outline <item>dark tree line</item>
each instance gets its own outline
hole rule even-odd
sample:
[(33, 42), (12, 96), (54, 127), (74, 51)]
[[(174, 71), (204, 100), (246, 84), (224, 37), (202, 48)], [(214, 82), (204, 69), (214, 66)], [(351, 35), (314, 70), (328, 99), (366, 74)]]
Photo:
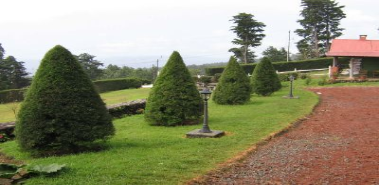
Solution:
[(78, 61), (79, 63), (90, 78), (92, 80), (113, 79), (117, 78), (134, 77), (143, 79), (151, 81), (155, 79), (156, 78), (157, 70), (155, 66), (153, 66), (150, 68), (135, 68), (124, 66), (121, 67), (116, 65), (110, 64), (104, 68), (103, 69), (104, 63), (95, 59), (96, 56), (87, 53), (83, 53), (76, 56), (75, 57)]
[(0, 90), (13, 89), (17, 89), (25, 87), (29, 85), (30, 83), (30, 78), (27, 77), (28, 75), (24, 66), (24, 62), (20, 61), (16, 61), (18, 60), (13, 56), (9, 56), (5, 57), (5, 51), (0, 42)]

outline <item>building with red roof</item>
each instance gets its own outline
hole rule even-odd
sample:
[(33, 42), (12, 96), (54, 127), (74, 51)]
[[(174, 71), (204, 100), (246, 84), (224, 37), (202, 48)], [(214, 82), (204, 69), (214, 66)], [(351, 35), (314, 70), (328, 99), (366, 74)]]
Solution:
[(349, 63), (350, 69), (350, 78), (354, 78), (354, 74), (362, 74), (367, 75), (373, 77), (377, 74), (379, 77), (379, 40), (367, 40), (367, 35), (360, 35), (360, 39), (333, 39), (329, 52), (327, 52), (325, 56), (334, 57), (333, 63), (333, 67), (336, 67), (338, 64), (338, 57), (351, 57), (350, 64)]

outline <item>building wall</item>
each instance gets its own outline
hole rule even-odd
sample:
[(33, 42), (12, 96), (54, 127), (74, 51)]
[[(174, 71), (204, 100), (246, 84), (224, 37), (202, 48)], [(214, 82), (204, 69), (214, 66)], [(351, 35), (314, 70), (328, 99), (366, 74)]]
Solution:
[(362, 69), (366, 70), (368, 71), (368, 75), (369, 77), (372, 76), (372, 72), (375, 71), (379, 71), (379, 58), (362, 58)]

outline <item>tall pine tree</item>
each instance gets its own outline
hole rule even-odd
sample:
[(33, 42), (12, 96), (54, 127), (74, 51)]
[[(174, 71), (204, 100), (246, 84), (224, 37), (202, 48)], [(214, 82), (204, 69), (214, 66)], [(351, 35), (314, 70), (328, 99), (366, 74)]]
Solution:
[(232, 41), (232, 43), (241, 46), (237, 48), (231, 48), (229, 51), (234, 53), (236, 58), (241, 58), (243, 63), (247, 64), (253, 62), (254, 57), (254, 53), (248, 49), (251, 47), (256, 47), (261, 45), (261, 40), (266, 36), (263, 34), (265, 25), (264, 23), (256, 21), (252, 14), (245, 13), (241, 13), (233, 17), (232, 21), (235, 25), (231, 29), (238, 37)]
[(340, 21), (347, 16), (343, 11), (344, 6), (340, 6), (337, 2), (330, 0), (302, 0), (301, 2), (302, 10), (300, 14), (303, 18), (298, 21), (303, 28), (295, 31), (302, 38), (297, 44), (298, 49), (302, 54), (304, 58), (315, 58), (325, 54), (328, 50), (330, 45), (331, 40), (338, 37), (342, 35), (343, 28), (340, 28)]
[(16, 89), (24, 87), (29, 85), (31, 79), (27, 78), (28, 72), (27, 74), (26, 69), (24, 66), (24, 62), (18, 61), (17, 61), (15, 57), (11, 56), (4, 58), (5, 54), (5, 51), (0, 42), (0, 90), (9, 89)]

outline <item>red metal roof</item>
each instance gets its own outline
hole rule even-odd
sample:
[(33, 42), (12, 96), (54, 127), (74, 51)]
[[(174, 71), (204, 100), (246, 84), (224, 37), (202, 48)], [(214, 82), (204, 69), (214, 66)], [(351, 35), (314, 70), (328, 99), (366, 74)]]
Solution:
[(364, 38), (362, 39), (357, 40), (351, 39), (334, 39), (332, 42), (330, 50), (326, 55), (329, 56), (341, 56), (362, 57), (379, 57), (379, 40), (367, 40)]

